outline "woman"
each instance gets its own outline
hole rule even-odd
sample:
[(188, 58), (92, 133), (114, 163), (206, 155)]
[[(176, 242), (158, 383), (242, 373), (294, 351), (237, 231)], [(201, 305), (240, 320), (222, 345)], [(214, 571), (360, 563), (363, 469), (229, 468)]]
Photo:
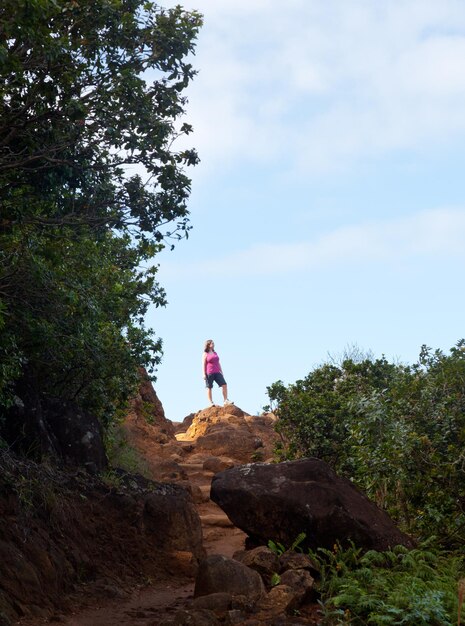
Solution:
[(223, 395), (224, 405), (234, 404), (228, 400), (227, 385), (223, 375), (218, 355), (214, 349), (214, 341), (210, 339), (205, 342), (205, 345), (203, 355), (203, 376), (206, 383), (208, 401), (209, 399), (210, 406), (215, 406), (212, 399), (212, 393), (213, 383), (215, 382), (221, 387)]

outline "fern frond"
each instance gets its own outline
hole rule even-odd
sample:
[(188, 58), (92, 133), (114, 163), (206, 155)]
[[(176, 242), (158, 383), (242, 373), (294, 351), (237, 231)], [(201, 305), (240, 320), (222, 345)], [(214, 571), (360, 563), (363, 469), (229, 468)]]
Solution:
[(293, 551), (295, 551), (298, 546), (306, 539), (306, 534), (305, 532), (301, 532), (297, 537), (292, 544), (290, 549)]

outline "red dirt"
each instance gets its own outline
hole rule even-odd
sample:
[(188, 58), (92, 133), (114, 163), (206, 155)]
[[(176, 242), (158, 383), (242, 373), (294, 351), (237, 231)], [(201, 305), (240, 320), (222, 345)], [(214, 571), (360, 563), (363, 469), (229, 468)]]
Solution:
[[(81, 586), (77, 592), (70, 597), (69, 604), (72, 608), (68, 613), (57, 613), (48, 619), (22, 619), (16, 623), (22, 626), (30, 626), (49, 623), (59, 623), (70, 626), (157, 626), (166, 618), (182, 608), (187, 608), (193, 598), (194, 581), (184, 576), (173, 576), (159, 580), (151, 580), (144, 586), (120, 588), (107, 583), (90, 583)], [(221, 509), (214, 503), (209, 500), (196, 505), (202, 521), (204, 544), (207, 554), (222, 554), (228, 557), (244, 547), (245, 534), (233, 526)], [(208, 493), (213, 473), (204, 471), (201, 467), (201, 460), (197, 457), (194, 464), (182, 463), (191, 484)], [(152, 447), (145, 440), (145, 455), (160, 455), (160, 446), (154, 442)]]
[[(23, 619), (16, 623), (22, 626), (32, 626), (48, 623), (59, 623), (68, 626), (157, 626), (180, 609), (189, 607), (193, 598), (194, 580), (179, 572), (168, 575), (160, 573), (156, 580), (148, 579), (145, 585), (131, 585), (129, 581), (123, 589), (120, 582), (113, 585), (106, 580), (83, 585), (68, 599), (68, 611), (54, 614), (50, 619)], [(169, 440), (165, 446), (147, 431), (148, 426), (136, 418), (129, 434), (130, 442), (139, 452), (152, 471), (154, 479), (159, 480), (163, 477), (157, 474), (157, 463), (169, 461), (177, 463), (183, 477), (173, 476), (173, 480), (186, 483), (186, 474), (193, 491), (203, 530), (203, 544), (207, 554), (220, 554), (230, 557), (237, 551), (244, 548), (246, 535), (240, 530), (234, 527), (223, 511), (208, 498), (213, 472), (203, 470), (203, 455), (193, 454), (191, 459), (182, 447), (182, 433), (176, 436), (180, 442)], [(306, 620), (302, 612), (302, 620), (292, 624), (318, 624), (314, 607), (306, 607)], [(210, 457), (215, 453), (210, 450), (204, 457)]]
[[(81, 599), (85, 604), (77, 606), (71, 615), (65, 616), (56, 616), (58, 622), (68, 626), (156, 626), (163, 620), (182, 608), (187, 608), (193, 598), (194, 586), (194, 581), (176, 577), (162, 582), (154, 582), (149, 585), (132, 591), (127, 599), (101, 599), (94, 605), (95, 599), (86, 596)], [(245, 535), (237, 529), (231, 528), (216, 529), (216, 538), (203, 542), (208, 554), (222, 554), (229, 557), (237, 550), (243, 548)], [(211, 527), (207, 527), (207, 535), (211, 533)], [(26, 626), (26, 622), (19, 622), (22, 626)], [(36, 620), (35, 624), (45, 623)], [(217, 507), (212, 503), (212, 507)]]

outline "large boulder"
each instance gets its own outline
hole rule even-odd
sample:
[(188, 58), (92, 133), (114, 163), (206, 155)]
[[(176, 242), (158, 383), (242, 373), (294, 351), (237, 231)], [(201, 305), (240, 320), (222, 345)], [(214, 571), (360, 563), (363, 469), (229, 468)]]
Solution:
[(242, 597), (252, 604), (258, 600), (265, 592), (263, 582), (259, 574), (245, 565), (233, 559), (220, 555), (210, 555), (200, 563), (195, 583), (194, 597), (204, 596), (221, 592), (228, 593), (233, 597)]
[(232, 468), (219, 473), (213, 477), (210, 496), (225, 512), (234, 524), (259, 544), (266, 544), (270, 539), (289, 547), (301, 532), (306, 533), (306, 546), (313, 548), (322, 547), (331, 548), (338, 541), (344, 545), (351, 541), (366, 549), (385, 550), (399, 544), (413, 548), (414, 541), (398, 529), (388, 515), (373, 503), (348, 480), (340, 477), (324, 462), (313, 457), (301, 460), (276, 464), (253, 464)]
[(100, 423), (95, 415), (84, 410), (73, 401), (48, 397), (41, 393), (36, 374), (26, 365), (23, 374), (15, 385), (15, 396), (13, 404), (6, 411), (5, 419), (0, 420), (0, 434), (14, 451), (37, 460), (46, 459), (74, 466), (82, 466), (95, 473), (108, 467)]
[(84, 467), (93, 473), (106, 469), (108, 463), (104, 446), (102, 429), (97, 417), (70, 401), (66, 402), (58, 400), (48, 400), (42, 402), (45, 422), (53, 437), (58, 455), (67, 465)]

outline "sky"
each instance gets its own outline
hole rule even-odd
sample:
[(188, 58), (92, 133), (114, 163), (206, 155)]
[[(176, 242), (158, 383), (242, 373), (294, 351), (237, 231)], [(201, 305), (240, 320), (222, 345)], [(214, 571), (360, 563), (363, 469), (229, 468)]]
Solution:
[[(154, 385), (168, 418), (176, 422), (208, 405), (201, 366), (204, 341), (213, 338), (228, 385), (230, 399), (247, 413), (258, 414), (268, 402), (267, 387), (278, 380), (290, 385), (321, 364), (353, 350), (403, 363), (415, 363), (423, 344), (446, 352), (464, 336), (465, 184), (465, 15), (463, 0), (218, 0), (190, 0), (181, 6), (205, 16), (192, 62), (198, 73), (186, 92), (188, 99), (184, 120), (195, 127), (188, 141), (199, 153), (201, 164), (188, 170), (193, 182), (189, 206), (192, 229), (189, 238), (157, 256), (159, 281), (167, 293), (168, 307), (149, 310), (147, 322), (163, 340), (164, 355)], [(212, 399), (221, 403), (221, 391), (215, 386)], [(168, 9), (179, 2), (159, 1)]]

